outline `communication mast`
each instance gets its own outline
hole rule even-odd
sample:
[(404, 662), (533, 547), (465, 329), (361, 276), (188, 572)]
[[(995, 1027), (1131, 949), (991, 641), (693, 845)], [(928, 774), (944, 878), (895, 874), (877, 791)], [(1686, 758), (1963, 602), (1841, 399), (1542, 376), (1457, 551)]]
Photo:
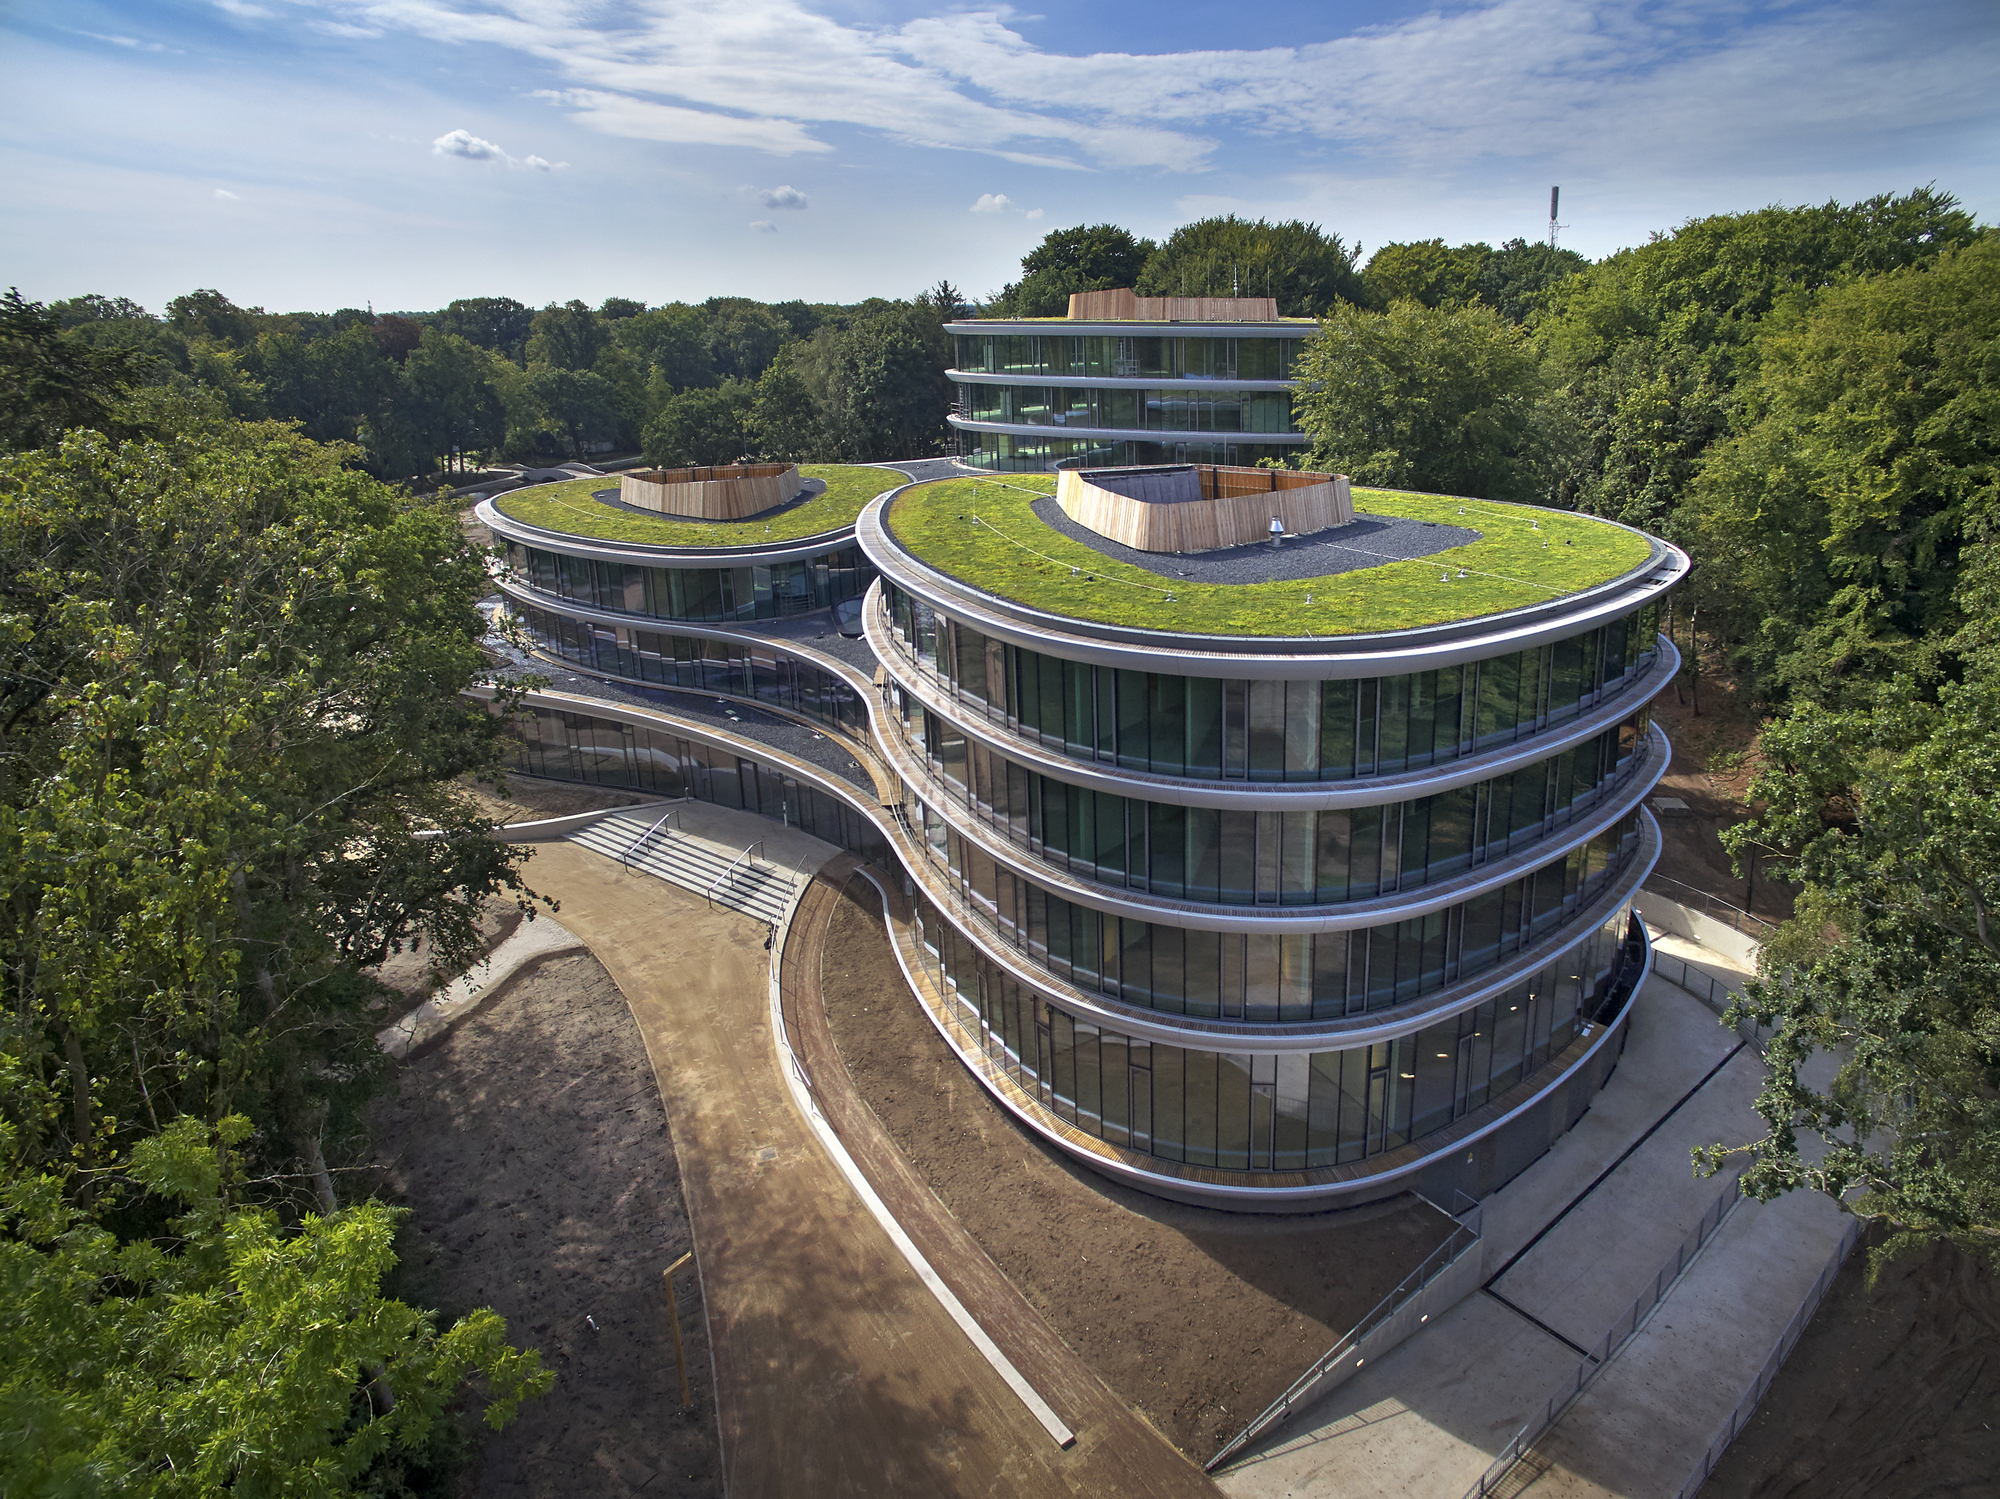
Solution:
[(1549, 211), (1548, 244), (1552, 251), (1557, 247), (1557, 232), (1560, 227), (1565, 227), (1558, 224), (1558, 210), (1560, 189), (1559, 185), (1551, 188)]

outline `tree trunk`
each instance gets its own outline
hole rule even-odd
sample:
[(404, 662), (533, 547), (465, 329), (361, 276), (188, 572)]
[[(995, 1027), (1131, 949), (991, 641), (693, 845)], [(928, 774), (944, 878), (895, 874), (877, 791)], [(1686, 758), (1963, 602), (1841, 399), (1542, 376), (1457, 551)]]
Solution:
[(65, 1025), (63, 1035), (66, 1064), (72, 1080), (73, 1123), (81, 1169), (79, 1197), (84, 1207), (89, 1208), (95, 1199), (91, 1174), (94, 1164), (89, 1074), (80, 1039), (74, 1028)]

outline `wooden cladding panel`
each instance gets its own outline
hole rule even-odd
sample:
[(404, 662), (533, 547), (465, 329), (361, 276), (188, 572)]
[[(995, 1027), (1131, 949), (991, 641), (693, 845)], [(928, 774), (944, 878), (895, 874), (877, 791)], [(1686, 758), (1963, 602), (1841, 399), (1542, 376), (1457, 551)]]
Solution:
[(1064, 470), (1058, 476), (1057, 502), (1070, 519), (1116, 542), (1146, 552), (1175, 553), (1209, 551), (1268, 540), (1270, 520), (1275, 516), (1290, 534), (1308, 534), (1348, 523), (1355, 517), (1347, 476), (1198, 465), (1194, 469), (1164, 470), (1158, 475), (1121, 475), (1114, 481), (1127, 493), (1088, 482), (1082, 471)]
[(1128, 288), (1070, 294), (1067, 317), (1078, 320), (1171, 321), (1192, 322), (1254, 322), (1279, 320), (1276, 300), (1268, 297), (1141, 297)]
[(747, 519), (789, 501), (799, 492), (800, 480), (795, 464), (747, 464), (726, 466), (628, 472), (620, 477), (620, 499), (626, 504), (668, 515), (716, 521), (734, 521)]

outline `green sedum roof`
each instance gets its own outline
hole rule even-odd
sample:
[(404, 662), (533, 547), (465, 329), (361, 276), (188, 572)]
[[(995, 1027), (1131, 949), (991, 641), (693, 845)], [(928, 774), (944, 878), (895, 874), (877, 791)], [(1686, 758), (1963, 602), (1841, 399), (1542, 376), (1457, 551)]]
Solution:
[(1242, 584), (1207, 584), (1164, 577), (1106, 556), (1044, 524), (1029, 508), (1036, 498), (1055, 493), (1054, 475), (1009, 475), (992, 478), (944, 480), (915, 486), (890, 505), (884, 519), (893, 537), (922, 562), (972, 588), (1048, 613), (1088, 621), (1182, 633), (1248, 636), (1337, 636), (1446, 624), (1539, 604), (1606, 583), (1647, 563), (1652, 545), (1642, 534), (1574, 513), (1487, 501), (1354, 487), (1356, 511), (1477, 529), (1480, 540), (1415, 560), (1398, 560), (1321, 578)]
[(492, 503), (503, 515), (540, 529), (600, 540), (678, 548), (753, 546), (799, 540), (851, 526), (864, 505), (875, 496), (907, 482), (906, 476), (890, 469), (856, 465), (800, 465), (801, 477), (824, 480), (826, 492), (772, 518), (756, 517), (740, 522), (713, 522), (642, 515), (594, 500), (593, 491), (617, 486), (617, 475), (603, 475), (518, 490), (495, 498)]

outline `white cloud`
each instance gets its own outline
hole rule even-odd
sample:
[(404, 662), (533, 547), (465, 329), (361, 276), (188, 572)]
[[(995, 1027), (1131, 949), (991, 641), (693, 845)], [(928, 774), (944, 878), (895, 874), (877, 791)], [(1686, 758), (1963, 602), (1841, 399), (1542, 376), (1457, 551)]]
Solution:
[(1028, 211), (1025, 215), (1026, 220), (1030, 222), (1039, 222), (1044, 216), (1044, 210), (1040, 208)]
[(1012, 210), (1014, 205), (1006, 195), (986, 193), (980, 196), (971, 207), (970, 211), (974, 213), (1004, 213)]
[(512, 158), (501, 147), (460, 128), (438, 137), (431, 143), (434, 154), (455, 156), (473, 160), (499, 160), (511, 162)]
[(214, 198), (232, 201), (240, 201), (239, 195), (226, 189), (216, 188), (213, 192)]
[(786, 210), (805, 210), (808, 206), (808, 198), (806, 194), (788, 185), (783, 185), (758, 191), (759, 201), (767, 208)]
[(271, 19), (275, 13), (264, 6), (253, 3), (248, 0), (212, 0), (217, 8), (236, 16), (247, 19)]
[(770, 221), (758, 220), (751, 221), (748, 227), (755, 231), (774, 234), (778, 232), (778, 226)]
[(432, 142), (432, 153), (478, 161), (496, 161), (504, 163), (509, 169), (525, 168), (546, 173), (567, 169), (567, 161), (552, 162), (541, 156), (532, 154), (518, 160), (497, 144), (474, 135), (462, 128), (451, 131)]

